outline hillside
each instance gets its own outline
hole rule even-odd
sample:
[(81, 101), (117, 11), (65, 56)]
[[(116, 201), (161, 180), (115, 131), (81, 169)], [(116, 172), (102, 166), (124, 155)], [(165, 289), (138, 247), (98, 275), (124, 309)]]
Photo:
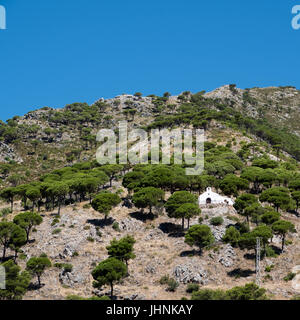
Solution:
[[(33, 210), (42, 217), (42, 222), (32, 227), (29, 241), (18, 248), (16, 263), (24, 270), (30, 258), (46, 254), (53, 264), (42, 276), (42, 286), (37, 286), (35, 277), (31, 277), (29, 289), (24, 291), (22, 299), (64, 299), (73, 295), (85, 297), (109, 295), (109, 285), (94, 289), (92, 272), (99, 263), (108, 258), (107, 247), (114, 238), (121, 239), (128, 235), (135, 237), (134, 256), (128, 263), (128, 275), (115, 285), (114, 295), (119, 299), (180, 299), (193, 297), (185, 291), (190, 283), (197, 283), (201, 289), (226, 290), (255, 281), (255, 240), (258, 234), (263, 240), (261, 263), (261, 286), (269, 299), (292, 299), (300, 294), (300, 223), (298, 209), (300, 201), (300, 127), (299, 123), (300, 92), (293, 87), (239, 89), (234, 85), (227, 85), (208, 93), (202, 92), (193, 94), (187, 90), (177, 97), (167, 93), (163, 96), (122, 95), (108, 100), (100, 99), (90, 106), (85, 103), (76, 103), (57, 109), (46, 107), (9, 120), (0, 124), (0, 149), (1, 201), (0, 206), (2, 223), (15, 221), (19, 214)], [(98, 145), (96, 134), (102, 127), (117, 130), (119, 120), (127, 120), (129, 128), (205, 128), (205, 170), (201, 176), (186, 177), (183, 169), (188, 165), (111, 165), (100, 166), (94, 159)], [(201, 207), (201, 214), (191, 214), (192, 207), (181, 215), (169, 205), (174, 195), (184, 191), (189, 204), (195, 205), (194, 199), (209, 186), (217, 192), (236, 200), (235, 206), (207, 205)], [(208, 226), (214, 240), (202, 248), (185, 240), (189, 231), (186, 224), (188, 219), (190, 226)], [(109, 209), (96, 203), (97, 195), (113, 194), (117, 200)], [(5, 261), (14, 256), (14, 248), (8, 243)], [(139, 194), (142, 189), (149, 197)], [(182, 217), (186, 227), (181, 229)], [(164, 276), (174, 279), (168, 282)], [(212, 218), (218, 218), (217, 224)]]

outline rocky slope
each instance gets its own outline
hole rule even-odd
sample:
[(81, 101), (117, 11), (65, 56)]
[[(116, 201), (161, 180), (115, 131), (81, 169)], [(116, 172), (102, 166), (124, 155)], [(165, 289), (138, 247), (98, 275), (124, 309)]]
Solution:
[[(108, 100), (100, 99), (91, 106), (77, 103), (58, 109), (44, 108), (10, 120), (5, 124), (0, 124), (0, 171), (3, 187), (31, 182), (39, 179), (44, 173), (80, 162), (95, 159), (97, 144), (95, 137), (99, 129), (108, 127), (116, 130), (120, 120), (128, 120), (129, 128), (142, 127), (148, 129), (152, 126), (161, 127), (162, 123), (168, 123), (170, 128), (179, 123), (189, 127), (198, 115), (197, 124), (206, 129), (206, 140), (221, 146), (227, 146), (235, 153), (240, 152), (245, 145), (256, 144), (244, 161), (249, 166), (253, 158), (267, 154), (274, 161), (287, 161), (299, 169), (299, 163), (288, 152), (281, 146), (279, 152), (265, 136), (241, 126), (239, 121), (224, 117), (229, 115), (238, 120), (244, 116), (256, 121), (260, 120), (299, 135), (300, 131), (299, 119), (300, 91), (290, 87), (278, 88), (256, 88), (241, 90), (230, 84), (207, 93), (193, 95), (189, 92), (165, 98), (153, 96), (146, 97), (123, 95)], [(72, 272), (65, 272), (55, 267), (50, 268), (42, 278), (43, 286), (38, 289), (33, 286), (25, 295), (24, 299), (62, 299), (75, 294), (86, 297), (106, 294), (108, 287), (101, 291), (93, 289), (91, 272), (97, 263), (107, 257), (106, 247), (114, 237), (118, 239), (128, 234), (133, 235), (136, 240), (135, 249), (136, 258), (129, 263), (129, 276), (116, 286), (116, 293), (119, 299), (177, 299), (190, 296), (185, 292), (188, 282), (198, 282), (202, 288), (230, 288), (248, 283), (255, 280), (253, 253), (241, 250), (220, 242), (227, 226), (243, 220), (232, 207), (202, 207), (203, 223), (210, 226), (217, 244), (200, 255), (185, 243), (183, 235), (177, 232), (179, 221), (168, 218), (163, 210), (156, 219), (144, 219), (135, 207), (129, 209), (122, 203), (110, 213), (112, 218), (107, 226), (102, 224), (100, 215), (83, 203), (63, 207), (59, 223), (53, 224), (57, 211), (42, 211), (43, 222), (32, 235), (34, 241), (26, 245), (17, 262), (24, 268), (29, 257), (46, 253), (53, 263), (69, 263), (73, 265)], [(265, 258), (262, 262), (262, 286), (266, 288), (270, 297), (276, 299), (288, 299), (299, 293), (300, 242), (299, 238), (300, 224), (298, 217), (283, 212), (283, 217), (295, 224), (297, 233), (288, 234), (290, 243), (278, 258)], [(175, 292), (169, 292), (159, 281), (164, 274), (178, 280), (179, 286)], [(217, 227), (210, 225), (210, 218), (221, 215), (224, 219), (223, 225)], [(21, 211), (21, 203), (17, 202), (13, 213), (6, 217), (10, 220)], [(299, 274), (291, 282), (282, 280), (291, 271)], [(280, 246), (280, 239), (274, 236), (272, 244), (277, 251)], [(113, 183), (112, 192), (121, 187), (121, 178)], [(120, 232), (111, 227), (114, 221), (118, 221)], [(275, 265), (270, 272), (265, 271), (266, 266)], [(122, 197), (126, 197), (128, 191), (124, 188)], [(192, 219), (191, 224), (197, 224), (199, 219)], [(0, 210), (8, 205), (2, 201)]]

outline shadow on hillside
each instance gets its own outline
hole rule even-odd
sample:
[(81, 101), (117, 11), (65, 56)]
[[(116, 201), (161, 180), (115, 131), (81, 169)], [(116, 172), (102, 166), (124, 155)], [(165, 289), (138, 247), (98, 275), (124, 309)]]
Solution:
[(96, 227), (102, 227), (102, 228), (106, 226), (109, 226), (113, 224), (115, 220), (112, 218), (110, 217), (106, 219), (88, 219), (86, 222), (91, 224), (95, 226)]
[(244, 253), (244, 258), (248, 260), (255, 260), (256, 258), (256, 254), (254, 253), (246, 253), (245, 255)]
[(1, 255), (0, 259), (0, 263), (3, 263), (9, 260), (14, 260), (14, 255), (10, 255), (8, 256), (7, 256), (3, 259)]
[(143, 213), (139, 211), (135, 212), (133, 212), (129, 214), (130, 216), (131, 217), (135, 219), (139, 220), (143, 222), (146, 222), (147, 220), (151, 220), (151, 221), (155, 219), (155, 215), (153, 214), (147, 213)]
[(275, 253), (275, 254), (279, 255), (282, 254), (281, 247), (278, 247), (272, 244), (269, 244), (269, 246)]
[(300, 217), (300, 213), (299, 213), (295, 210), (288, 210), (288, 212), (296, 216), (296, 217)]
[(227, 275), (231, 277), (248, 277), (252, 275), (253, 274), (255, 274), (255, 271), (248, 269), (243, 269), (237, 268), (231, 271), (227, 272)]
[(130, 209), (134, 206), (133, 205), (129, 199), (127, 198), (122, 198), (123, 203), (122, 206)]
[(182, 251), (179, 256), (182, 257), (190, 257), (197, 256), (201, 256), (201, 252), (194, 249), (192, 250), (190, 250)]
[(183, 237), (185, 234), (182, 230), (182, 229), (181, 225), (174, 224), (174, 223), (167, 222), (165, 223), (161, 223), (158, 228), (170, 237), (179, 238), (179, 237)]
[(28, 291), (33, 291), (38, 290), (45, 286), (46, 285), (42, 283), (40, 286), (38, 283), (30, 283), (28, 287)]

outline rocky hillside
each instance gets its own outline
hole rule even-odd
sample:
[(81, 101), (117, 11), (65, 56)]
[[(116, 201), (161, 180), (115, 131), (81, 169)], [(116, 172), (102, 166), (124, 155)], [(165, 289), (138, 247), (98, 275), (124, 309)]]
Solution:
[[(134, 256), (128, 263), (128, 275), (116, 284), (114, 293), (117, 299), (171, 299), (192, 298), (190, 284), (199, 284), (192, 290), (215, 289), (227, 290), (255, 281), (255, 247), (252, 242), (254, 233), (265, 239), (262, 245), (261, 286), (269, 299), (290, 299), (300, 294), (300, 241), (299, 237), (300, 225), (298, 210), (300, 199), (300, 129), (299, 124), (300, 92), (293, 87), (238, 89), (235, 85), (227, 85), (208, 93), (202, 92), (194, 94), (187, 91), (176, 97), (167, 93), (163, 96), (122, 95), (108, 100), (100, 99), (90, 106), (85, 103), (75, 103), (60, 109), (45, 107), (0, 124), (0, 173), (1, 177), (0, 234), (1, 240), (1, 223), (13, 222), (17, 225), (19, 215), (32, 210), (42, 217), (42, 222), (31, 229), (29, 241), (21, 245), (16, 262), (23, 271), (30, 258), (46, 254), (52, 264), (42, 276), (42, 285), (37, 287), (36, 278), (32, 277), (22, 299), (65, 299), (69, 296), (98, 297), (109, 295), (109, 286), (94, 288), (92, 272), (98, 264), (108, 258), (107, 247), (114, 238), (121, 239), (128, 235), (135, 237)], [(200, 177), (188, 177), (183, 174), (186, 163), (181, 166), (101, 166), (94, 160), (97, 148), (96, 134), (100, 128), (118, 129), (119, 120), (127, 120), (129, 128), (161, 128), (192, 127), (205, 129), (205, 170)], [(168, 204), (176, 193), (183, 191), (194, 196), (186, 203), (194, 205), (198, 195), (208, 186), (236, 201), (236, 206), (214, 205), (203, 206), (200, 213), (185, 216), (191, 226), (209, 226), (213, 241), (200, 250), (196, 243), (190, 246), (186, 240), (189, 231), (187, 225), (182, 231), (180, 215), (169, 210)], [(113, 194), (119, 199), (111, 208), (97, 207), (95, 200), (99, 194)], [(4, 261), (13, 258), (15, 252), (9, 243)], [(283, 222), (289, 224), (284, 236), (275, 227)], [(152, 192), (146, 202), (137, 197), (140, 191)], [(159, 200), (155, 194), (159, 191), (164, 191)], [(228, 230), (236, 235), (229, 238)]]

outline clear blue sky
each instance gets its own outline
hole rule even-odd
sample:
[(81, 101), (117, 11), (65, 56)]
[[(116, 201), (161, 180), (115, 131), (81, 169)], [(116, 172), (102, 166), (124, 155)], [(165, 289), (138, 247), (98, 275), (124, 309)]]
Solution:
[(300, 30), (296, 31), (291, 28), (291, 8), (300, 1), (278, 0), (217, 0), (211, 1), (193, 0), (72, 0), (0, 0), (0, 5), (5, 5), (7, 12), (7, 31), (0, 30), (0, 119), (5, 120), (15, 115), (22, 115), (31, 110), (45, 106), (60, 107), (72, 102), (86, 102), (91, 103), (101, 97), (110, 98), (123, 93), (161, 94), (166, 91), (177, 94), (185, 90), (196, 92), (203, 90), (209, 91), (224, 84), (235, 83), (242, 88), (257, 86), (286, 85), (293, 85), (300, 89)]

